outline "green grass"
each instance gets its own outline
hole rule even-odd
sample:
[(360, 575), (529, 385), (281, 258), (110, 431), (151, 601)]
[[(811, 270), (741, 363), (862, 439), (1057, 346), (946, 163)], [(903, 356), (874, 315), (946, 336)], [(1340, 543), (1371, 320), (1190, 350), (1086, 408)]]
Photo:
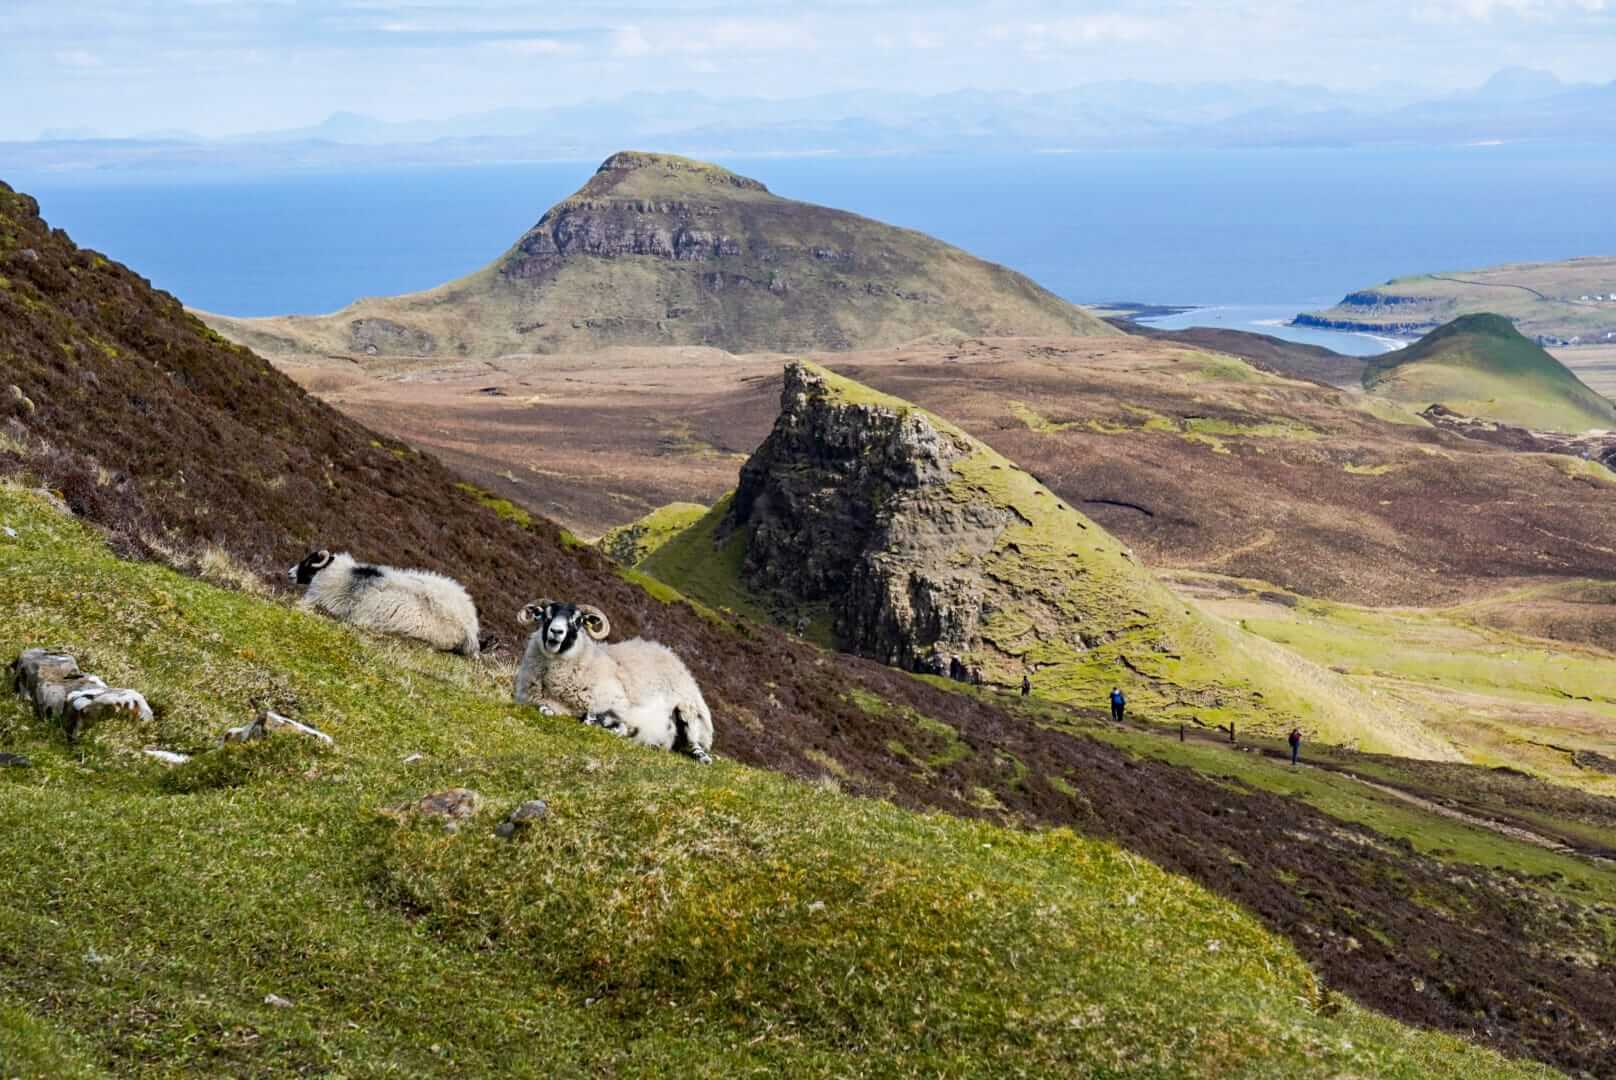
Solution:
[[(1616, 870), (1457, 820), (1431, 814), (1410, 803), (1342, 775), (1310, 767), (1292, 768), (1287, 761), (1200, 742), (1179, 743), (1168, 728), (1152, 733), (1095, 726), (1083, 730), (1101, 740), (1146, 756), (1193, 769), (1211, 778), (1232, 779), (1256, 788), (1296, 798), (1338, 819), (1360, 823), (1387, 837), (1409, 841), (1417, 851), (1455, 863), (1489, 867), (1504, 867), (1519, 874), (1540, 877), (1555, 891), (1564, 891), (1581, 901), (1616, 902)], [(1306, 746), (1304, 758), (1330, 760), (1330, 749)], [(1367, 774), (1375, 773), (1375, 765), (1354, 758), (1352, 769)], [(1402, 778), (1389, 771), (1382, 779), (1390, 783)], [(1269, 749), (1281, 749), (1281, 742), (1267, 742)], [(1554, 827), (1565, 828), (1567, 823), (1555, 819)]]
[(707, 513), (708, 508), (696, 503), (676, 502), (658, 508), (631, 523), (608, 530), (599, 541), (599, 547), (612, 560), (625, 567), (635, 568), (681, 531), (693, 525)]
[(1364, 388), (1418, 410), (1437, 402), (1459, 413), (1530, 428), (1574, 433), (1597, 428), (1616, 429), (1616, 405), (1582, 383), (1567, 367), (1518, 332), (1505, 317), (1476, 313), (1453, 320), (1404, 349), (1373, 359), (1364, 370)]
[(806, 619), (804, 638), (826, 647), (834, 647), (835, 640), (828, 608), (824, 604), (777, 607), (750, 591), (744, 583), (742, 570), (746, 556), (747, 536), (744, 530), (733, 531), (720, 545), (715, 539), (729, 508), (734, 493), (727, 493), (693, 523), (665, 538), (639, 565), (639, 572), (713, 609), (727, 610), (750, 620), (795, 629), (798, 619)]
[(531, 527), (533, 523), (532, 515), (528, 511), (505, 499), (469, 483), (461, 482), (454, 486), (503, 518), (525, 527)]
[[(891, 1075), (1105, 1074), (1155, 1076), (1550, 1076), (1447, 1037), (1404, 1028), (1348, 1004), (1330, 1007), (1294, 951), (1237, 908), (1106, 843), (919, 814), (722, 762), (710, 769), (515, 708), (507, 699), (508, 672), (355, 633), (312, 614), (114, 557), (79, 524), (32, 496), (0, 488), (0, 519), (17, 531), (0, 563), (0, 652), (44, 640), (74, 650), (94, 670), (144, 689), (160, 713), (152, 731), (106, 728), (71, 747), (12, 699), (0, 704), (0, 746), (32, 756), (37, 767), (0, 773), (0, 852), (9, 898), (0, 911), (0, 1054), (9, 1075), (431, 1075), (844, 1075), (852, 1061)], [(265, 696), (336, 737), (329, 751), (285, 737), (166, 770), (132, 751), (151, 742), (200, 750)], [(489, 808), (458, 833), (393, 821), (378, 809), (451, 785), (480, 790)], [(495, 839), (492, 823), (530, 797), (548, 799), (551, 816), (516, 842)]]

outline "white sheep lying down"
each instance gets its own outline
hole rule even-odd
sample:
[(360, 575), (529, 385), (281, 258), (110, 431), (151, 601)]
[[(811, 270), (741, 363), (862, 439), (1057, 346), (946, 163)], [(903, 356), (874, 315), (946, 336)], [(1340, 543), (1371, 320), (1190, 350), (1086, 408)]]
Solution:
[(611, 627), (603, 612), (589, 605), (540, 600), (524, 607), (517, 617), (522, 624), (536, 624), (516, 676), (515, 697), (519, 703), (535, 705), (547, 714), (571, 715), (651, 747), (685, 753), (703, 763), (709, 763), (713, 734), (711, 713), (693, 676), (678, 656), (662, 644), (637, 638), (604, 645)]
[(364, 628), (421, 640), (440, 650), (475, 657), (479, 654), (479, 622), (476, 608), (464, 587), (454, 580), (433, 572), (358, 563), (348, 552), (333, 554), (325, 549), (309, 554), (288, 572), (292, 580), (307, 587), (300, 604)]

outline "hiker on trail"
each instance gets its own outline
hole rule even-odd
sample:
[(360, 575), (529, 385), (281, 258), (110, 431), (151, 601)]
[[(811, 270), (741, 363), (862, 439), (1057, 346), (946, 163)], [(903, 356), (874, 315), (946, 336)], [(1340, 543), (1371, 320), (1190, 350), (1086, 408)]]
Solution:
[(1119, 723), (1123, 721), (1126, 698), (1122, 691), (1118, 687), (1113, 687), (1109, 696), (1112, 717), (1113, 721)]
[(1021, 696), (1025, 697), (1029, 695), (1031, 687), (1030, 680), (1030, 676), (1024, 675), (1021, 686)]
[(1299, 729), (1293, 728), (1288, 737), (1291, 755), (1291, 763), (1293, 767), (1298, 763), (1300, 746), (1302, 737)]

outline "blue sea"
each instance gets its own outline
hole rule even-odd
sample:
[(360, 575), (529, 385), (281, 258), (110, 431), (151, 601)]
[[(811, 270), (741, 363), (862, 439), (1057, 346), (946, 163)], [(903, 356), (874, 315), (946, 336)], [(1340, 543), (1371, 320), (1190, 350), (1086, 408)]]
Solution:
[[(1197, 308), (1159, 325), (1219, 325), (1296, 336), (1352, 353), (1377, 352), (1385, 343), (1363, 336), (1295, 330), (1282, 325), (1295, 312), (1332, 303), (1355, 288), (1407, 274), (1616, 252), (1616, 146), (1524, 145), (1495, 146), (1071, 153), (1004, 158), (844, 157), (718, 159), (785, 196), (827, 204), (924, 231), (1028, 274), (1053, 291), (1076, 302), (1138, 301)], [(327, 312), (361, 297), (424, 289), (473, 270), (499, 255), (553, 203), (577, 188), (593, 170), (591, 161), (361, 172), (242, 175), (107, 173), (11, 174), (0, 177), (38, 197), (51, 224), (126, 263), (196, 308), (236, 315)]]

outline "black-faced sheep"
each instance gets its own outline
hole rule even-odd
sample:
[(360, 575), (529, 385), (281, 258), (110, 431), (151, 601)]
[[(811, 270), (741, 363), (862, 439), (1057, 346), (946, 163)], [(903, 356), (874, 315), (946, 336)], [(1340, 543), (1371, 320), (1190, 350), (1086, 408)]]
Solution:
[(516, 676), (515, 697), (518, 702), (535, 705), (548, 714), (572, 715), (648, 746), (681, 752), (709, 764), (713, 733), (711, 713), (692, 674), (676, 654), (661, 644), (637, 638), (605, 645), (610, 623), (598, 607), (542, 600), (525, 606), (517, 617), (522, 624), (536, 623)]
[(323, 549), (307, 556), (288, 572), (292, 580), (307, 587), (300, 604), (364, 628), (421, 640), (440, 650), (475, 657), (479, 654), (479, 622), (476, 608), (465, 589), (455, 580), (430, 571), (410, 570), (358, 563), (347, 553), (333, 554)]

